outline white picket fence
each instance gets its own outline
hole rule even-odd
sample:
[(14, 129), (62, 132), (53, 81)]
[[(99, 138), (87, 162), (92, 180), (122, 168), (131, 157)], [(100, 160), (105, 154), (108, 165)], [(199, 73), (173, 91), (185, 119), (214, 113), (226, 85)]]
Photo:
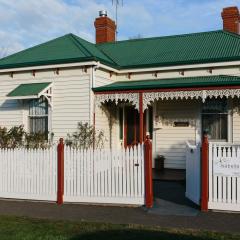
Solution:
[(65, 172), (64, 179), (64, 202), (77, 202), (100, 203), (123, 204), (131, 204), (144, 205), (144, 194), (145, 190), (144, 183), (144, 160), (143, 145), (139, 145), (132, 148), (112, 150), (108, 149), (98, 150), (93, 151), (92, 149), (86, 150), (75, 150), (65, 146), (64, 165)]
[(0, 197), (3, 198), (30, 199), (33, 200), (43, 200), (56, 201), (57, 183), (57, 152), (56, 147), (52, 147), (54, 148), (44, 150), (40, 149), (36, 150), (18, 149), (0, 149)]
[(191, 144), (188, 142), (186, 142), (186, 194), (185, 192), (186, 197), (198, 205), (200, 204), (200, 187), (201, 183), (200, 172), (201, 168), (200, 163), (200, 144), (196, 145)]
[(240, 145), (220, 144), (216, 144), (210, 143), (209, 146), (209, 209), (223, 210), (234, 211), (240, 211), (240, 149)]
[[(108, 203), (115, 204), (132, 204), (143, 205), (145, 189), (144, 184), (144, 161), (143, 144), (133, 148), (114, 150), (105, 149), (101, 150), (77, 150), (64, 146), (64, 202)], [(45, 150), (39, 149), (35, 150), (19, 149), (0, 149), (0, 198), (8, 198), (38, 200), (56, 201), (57, 197), (57, 147), (53, 147)]]

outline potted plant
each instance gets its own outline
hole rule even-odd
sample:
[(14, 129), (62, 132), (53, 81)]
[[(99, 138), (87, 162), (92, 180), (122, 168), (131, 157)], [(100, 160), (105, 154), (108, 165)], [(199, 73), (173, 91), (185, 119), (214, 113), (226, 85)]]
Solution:
[(155, 169), (159, 170), (163, 170), (164, 168), (164, 163), (165, 157), (162, 155), (157, 155), (155, 158)]

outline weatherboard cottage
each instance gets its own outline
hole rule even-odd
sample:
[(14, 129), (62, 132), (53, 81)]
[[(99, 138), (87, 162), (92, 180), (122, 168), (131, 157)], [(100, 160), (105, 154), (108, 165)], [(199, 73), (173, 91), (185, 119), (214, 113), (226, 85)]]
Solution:
[[(190, 146), (201, 146), (204, 132), (208, 132), (209, 141), (227, 144), (235, 144), (240, 143), (240, 46), (239, 25), (240, 17), (238, 7), (224, 8), (222, 13), (223, 23), (223, 30), (162, 37), (146, 38), (133, 40), (115, 41), (116, 24), (104, 12), (100, 12), (100, 16), (95, 20), (96, 36), (96, 44), (91, 43), (73, 34), (69, 34), (9, 56), (0, 60), (0, 126), (10, 127), (23, 124), (26, 130), (32, 132), (44, 132), (50, 136), (53, 132), (55, 141), (75, 131), (78, 122), (89, 122), (98, 130), (103, 130), (106, 138), (105, 148), (119, 148), (136, 145), (143, 142), (147, 134), (151, 137), (153, 148), (153, 160), (158, 155), (164, 155), (164, 168), (185, 170), (188, 153), (186, 149)], [(189, 192), (189, 197), (198, 204), (200, 196), (192, 196)]]

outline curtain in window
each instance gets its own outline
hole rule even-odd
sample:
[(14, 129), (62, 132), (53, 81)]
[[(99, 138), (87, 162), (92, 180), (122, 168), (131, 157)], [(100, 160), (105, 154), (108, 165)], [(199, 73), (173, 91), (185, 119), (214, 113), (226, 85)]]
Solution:
[(203, 106), (202, 121), (203, 131), (209, 132), (208, 133), (210, 139), (219, 140), (227, 140), (228, 133), (227, 128), (228, 130), (228, 121), (227, 104), (227, 100), (225, 99), (208, 99)]
[(47, 100), (42, 97), (43, 98), (35, 99), (31, 100), (29, 104), (29, 113), (30, 131), (32, 133), (41, 133), (46, 135), (46, 139), (47, 138), (48, 132), (48, 104)]

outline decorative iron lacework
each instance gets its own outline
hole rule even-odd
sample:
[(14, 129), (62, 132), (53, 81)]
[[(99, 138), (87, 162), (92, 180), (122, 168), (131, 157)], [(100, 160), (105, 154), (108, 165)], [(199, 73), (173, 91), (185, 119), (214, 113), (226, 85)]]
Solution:
[(139, 109), (139, 94), (137, 93), (117, 93), (115, 94), (99, 94), (95, 95), (95, 102), (96, 106), (100, 106), (101, 104), (102, 103), (112, 101), (110, 102), (115, 102), (116, 105), (119, 100), (122, 101), (129, 101), (138, 111)]
[(151, 92), (143, 93), (143, 110), (147, 109), (149, 104), (155, 100), (159, 100), (159, 99), (163, 100), (184, 99), (201, 99), (204, 103), (207, 97), (213, 98), (214, 97), (221, 97), (219, 98), (228, 97), (240, 97), (240, 89), (223, 89), (221, 90), (210, 90), (190, 91), (183, 91), (163, 92)]

